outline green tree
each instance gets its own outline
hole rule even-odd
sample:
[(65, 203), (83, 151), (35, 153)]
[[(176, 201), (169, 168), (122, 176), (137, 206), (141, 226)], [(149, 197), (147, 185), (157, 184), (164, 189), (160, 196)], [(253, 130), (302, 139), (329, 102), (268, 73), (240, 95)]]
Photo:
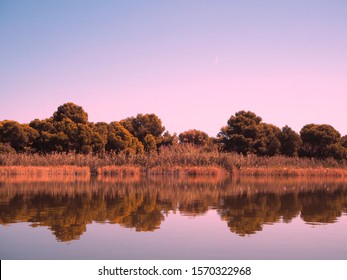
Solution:
[(16, 153), (16, 150), (11, 147), (8, 143), (4, 144), (0, 142), (0, 154), (5, 154)]
[(279, 153), (281, 146), (281, 144), (279, 138), (281, 131), (277, 126), (271, 124), (261, 123), (260, 126), (260, 131), (258, 140), (257, 138), (254, 145), (256, 154), (262, 156), (273, 156)]
[(39, 138), (35, 141), (34, 146), (38, 151), (47, 152), (51, 152), (55, 151), (64, 152), (74, 151), (81, 153), (99, 152), (103, 150), (105, 146), (105, 142), (98, 132), (93, 123), (88, 123), (88, 116), (86, 112), (84, 112), (83, 108), (72, 103), (66, 103), (61, 106), (59, 106), (56, 112), (54, 112), (53, 117), (41, 121), (36, 119), (30, 123), (30, 127), (35, 128), (39, 133)]
[(218, 135), (219, 140), (222, 146), (222, 150), (229, 152), (231, 151), (244, 154), (251, 153), (255, 153), (259, 144), (258, 142), (260, 138), (262, 130), (260, 124), (263, 119), (252, 112), (248, 111), (238, 111), (235, 115), (230, 117), (227, 123), (227, 126), (223, 127)]
[(177, 133), (171, 134), (169, 133), (171, 132), (166, 131), (163, 135), (162, 140), (160, 144), (160, 146), (171, 146), (177, 144), (178, 144), (178, 138), (176, 134)]
[(125, 151), (128, 153), (142, 153), (144, 149), (144, 148), (143, 144), (139, 142), (137, 138), (132, 135), (127, 129), (118, 122), (111, 122), (108, 128), (108, 132), (106, 148), (107, 151), (114, 151), (118, 153), (118, 152)]
[(208, 134), (202, 131), (194, 129), (190, 129), (190, 130), (183, 132), (179, 134), (179, 139), (180, 143), (185, 144), (193, 144), (199, 146), (203, 146), (208, 144), (209, 138)]
[(155, 139), (152, 134), (147, 134), (144, 139), (144, 147), (147, 152), (150, 152), (156, 150), (156, 143)]
[(57, 111), (53, 114), (53, 119), (55, 122), (59, 122), (64, 120), (64, 119), (68, 118), (74, 122), (75, 123), (79, 123), (86, 124), (88, 121), (88, 115), (81, 106), (79, 106), (71, 102), (62, 105), (58, 107)]
[(133, 135), (141, 141), (145, 146), (145, 138), (149, 133), (153, 136), (156, 143), (157, 147), (159, 147), (163, 139), (162, 133), (166, 130), (162, 123), (159, 117), (154, 114), (139, 114), (135, 117), (130, 117), (119, 122)]
[(319, 125), (315, 124), (309, 124), (304, 126), (300, 132), (300, 134), (302, 141), (302, 146), (300, 150), (300, 156), (317, 158), (324, 159), (329, 157), (333, 157), (339, 159), (343, 153), (341, 151), (343, 147), (340, 142), (341, 135), (338, 131), (331, 126), (326, 124)]
[(346, 135), (342, 137), (341, 138), (341, 144), (343, 147), (347, 149), (347, 135)]
[(293, 130), (288, 126), (287, 125), (282, 128), (280, 135), (279, 133), (279, 139), (281, 144), (281, 148), (280, 150), (281, 154), (292, 157), (297, 156), (302, 143), (300, 136), (300, 135)]
[(105, 150), (105, 147), (107, 142), (107, 138), (104, 137), (102, 133), (100, 133), (98, 129), (94, 123), (88, 123), (88, 125), (91, 129), (92, 130), (91, 135), (91, 143), (92, 151), (97, 153), (106, 151)]
[(31, 151), (31, 148), (34, 141), (39, 137), (39, 133), (33, 128), (26, 124), (21, 124), (15, 121), (5, 120), (0, 123), (0, 142), (9, 145), (18, 152)]
[(42, 120), (36, 119), (30, 122), (29, 126), (37, 130), (40, 136), (34, 141), (33, 146), (36, 151), (48, 153), (55, 151), (63, 151), (63, 146), (66, 140), (67, 136), (62, 133), (58, 134), (58, 133), (53, 122), (53, 117), (46, 119)]

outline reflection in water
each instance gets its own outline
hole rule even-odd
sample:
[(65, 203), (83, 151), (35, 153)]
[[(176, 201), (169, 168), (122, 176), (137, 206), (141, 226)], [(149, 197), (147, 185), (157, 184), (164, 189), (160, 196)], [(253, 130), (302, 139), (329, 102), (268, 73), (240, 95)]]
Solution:
[(30, 222), (33, 227), (42, 226), (48, 227), (59, 241), (67, 241), (79, 239), (82, 234), (86, 231), (87, 225), (93, 222), (117, 224), (127, 228), (133, 228), (137, 231), (156, 231), (169, 213), (178, 211), (182, 215), (196, 216), (205, 214), (209, 209), (215, 209), (222, 220), (226, 222), (231, 231), (241, 236), (250, 235), (262, 230), (263, 225), (281, 222), (290, 223), (293, 218), (300, 216), (303, 221), (310, 224), (334, 223), (347, 209), (347, 182), (342, 179), (322, 182), (317, 178), (304, 179), (300, 178), (291, 179), (281, 178), (274, 179), (258, 178), (243, 178), (236, 180), (207, 180), (196, 178), (176, 178), (151, 177), (135, 180), (105, 180), (62, 182), (48, 182), (4, 180), (0, 182), (0, 223), (4, 225), (11, 223)]

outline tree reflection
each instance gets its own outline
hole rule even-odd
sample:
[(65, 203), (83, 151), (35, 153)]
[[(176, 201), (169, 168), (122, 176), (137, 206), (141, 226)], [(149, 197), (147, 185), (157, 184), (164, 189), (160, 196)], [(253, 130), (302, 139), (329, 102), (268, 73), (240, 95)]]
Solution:
[(116, 224), (139, 231), (156, 231), (170, 211), (178, 211), (182, 214), (191, 216), (202, 215), (211, 209), (216, 209), (222, 220), (226, 222), (231, 232), (241, 236), (254, 234), (262, 230), (264, 225), (282, 222), (288, 223), (298, 216), (309, 224), (334, 223), (347, 210), (347, 184), (343, 182), (318, 182), (287, 181), (241, 180), (233, 181), (204, 183), (198, 180), (193, 182), (169, 180), (147, 180), (125, 183), (116, 183), (84, 182), (80, 184), (38, 183), (17, 184), (3, 182), (0, 186), (0, 224), (6, 224), (20, 222), (30, 222), (33, 227), (42, 226), (48, 227), (59, 241), (65, 242), (78, 239), (87, 230), (87, 225), (96, 222)]
[(306, 194), (302, 194), (301, 197), (302, 204), (301, 217), (305, 222), (313, 224), (321, 224), (332, 223), (336, 222), (337, 218), (341, 216), (347, 202), (346, 198), (346, 194), (341, 191), (337, 191), (332, 193), (324, 191), (317, 191), (314, 196)]

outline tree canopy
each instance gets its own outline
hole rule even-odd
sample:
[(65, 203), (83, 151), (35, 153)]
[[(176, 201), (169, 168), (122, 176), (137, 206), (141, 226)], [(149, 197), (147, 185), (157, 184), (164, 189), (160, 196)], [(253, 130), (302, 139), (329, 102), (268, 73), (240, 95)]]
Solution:
[(226, 125), (221, 128), (216, 138), (211, 137), (205, 132), (196, 129), (192, 129), (182, 132), (177, 136), (166, 131), (160, 118), (154, 114), (140, 114), (118, 121), (93, 123), (88, 121), (88, 115), (81, 106), (68, 102), (58, 107), (51, 117), (41, 120), (35, 119), (28, 124), (22, 124), (12, 120), (6, 120), (0, 121), (0, 153), (29, 152), (29, 153), (74, 152), (86, 154), (104, 152), (110, 152), (132, 154), (159, 151), (161, 146), (184, 144), (189, 144), (208, 149), (218, 149), (223, 152), (231, 152), (243, 154), (255, 154), (259, 156), (272, 156), (280, 154), (292, 157), (300, 156), (320, 159), (333, 158), (337, 160), (347, 160), (347, 135), (342, 137), (338, 131), (329, 124), (308, 124), (303, 127), (299, 134), (286, 125), (281, 129), (275, 125), (263, 122), (261, 117), (250, 111), (238, 111), (228, 119)]
[(180, 143), (185, 144), (191, 144), (199, 146), (203, 146), (207, 144), (209, 140), (209, 138), (208, 134), (202, 131), (194, 129), (189, 129), (191, 130), (185, 131), (179, 134), (179, 139)]

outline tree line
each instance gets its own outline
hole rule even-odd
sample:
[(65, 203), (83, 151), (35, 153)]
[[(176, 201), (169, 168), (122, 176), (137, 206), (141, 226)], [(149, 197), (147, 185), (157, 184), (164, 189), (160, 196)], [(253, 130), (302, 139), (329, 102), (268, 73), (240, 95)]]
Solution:
[(154, 114), (141, 114), (118, 121), (114, 121), (110, 123), (102, 122), (93, 123), (88, 121), (88, 115), (82, 107), (70, 102), (59, 106), (50, 118), (42, 120), (36, 119), (27, 124), (22, 124), (12, 120), (4, 120), (0, 122), (0, 153), (7, 153), (21, 152), (32, 153), (74, 152), (83, 154), (109, 152), (132, 154), (139, 154), (147, 152), (159, 151), (160, 147), (181, 144), (189, 144), (210, 149), (217, 149), (222, 152), (234, 152), (244, 154), (255, 154), (261, 156), (283, 155), (293, 157), (307, 157), (320, 159), (333, 158), (339, 160), (347, 160), (347, 136), (343, 136), (334, 128), (330, 125), (324, 124), (308, 124), (303, 127), (299, 134), (286, 125), (282, 129), (274, 125), (262, 122), (262, 118), (249, 111), (240, 111), (232, 115), (216, 137), (211, 137), (205, 132), (193, 129), (182, 132), (178, 135), (169, 133), (163, 125), (159, 117)]

